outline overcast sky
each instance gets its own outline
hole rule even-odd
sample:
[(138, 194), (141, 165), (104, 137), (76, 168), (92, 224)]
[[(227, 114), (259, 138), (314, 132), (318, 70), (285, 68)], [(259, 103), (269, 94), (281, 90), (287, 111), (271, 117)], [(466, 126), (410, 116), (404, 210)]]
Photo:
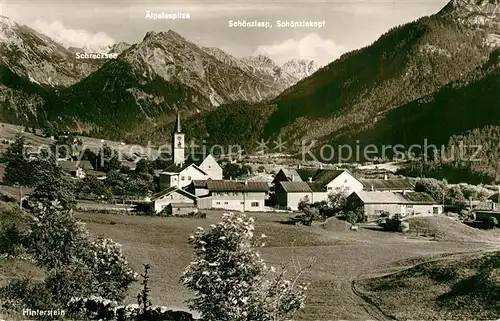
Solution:
[[(238, 57), (262, 53), (281, 63), (293, 58), (303, 58), (314, 59), (320, 64), (325, 64), (338, 58), (342, 53), (370, 44), (390, 28), (439, 11), (446, 4), (447, 0), (423, 0), (419, 1), (399, 0), (388, 0), (340, 1), (336, 0), (306, 1), (156, 1), (103, 0), (99, 1), (37, 0), (22, 1), (12, 0), (0, 0), (0, 14), (7, 16), (21, 24), (26, 24), (62, 43), (67, 46), (86, 47), (96, 49), (120, 41), (135, 43), (141, 41), (147, 31), (151, 30), (160, 31), (174, 30), (198, 45), (218, 47)], [(324, 28), (277, 28), (276, 20), (300, 20), (325, 21)], [(228, 20), (268, 21), (275, 26), (267, 29), (257, 28), (229, 28)], [(157, 13), (189, 13), (191, 19), (163, 20), (145, 19), (147, 10)]]

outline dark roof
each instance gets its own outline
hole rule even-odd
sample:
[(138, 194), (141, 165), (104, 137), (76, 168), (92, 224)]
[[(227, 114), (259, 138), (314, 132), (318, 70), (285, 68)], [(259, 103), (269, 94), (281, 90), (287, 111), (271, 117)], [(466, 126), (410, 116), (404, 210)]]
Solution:
[(403, 196), (403, 198), (412, 203), (425, 204), (436, 204), (436, 202), (429, 194), (422, 192), (408, 192), (404, 194), (399, 194)]
[(207, 174), (195, 164), (186, 162), (181, 166), (179, 166), (175, 164), (173, 164), (169, 166), (160, 173), (161, 174), (166, 172), (167, 173), (179, 173), (185, 169), (192, 165), (194, 166), (200, 171), (204, 174)]
[(388, 191), (359, 191), (352, 194), (353, 195), (357, 195), (364, 203), (381, 204), (437, 204), (435, 200), (427, 193), (419, 192), (396, 193)]
[(410, 189), (414, 189), (415, 185), (411, 180), (405, 179), (386, 179), (388, 180), (382, 179), (360, 179), (359, 181), (361, 182), (366, 190), (371, 190), (372, 186), (374, 190), (389, 190)]
[(365, 204), (404, 204), (409, 202), (403, 198), (401, 194), (394, 193), (386, 191), (359, 191), (351, 194), (349, 198), (356, 196)]
[(489, 201), (485, 201), (480, 203), (474, 208), (474, 211), (496, 211), (500, 210), (500, 206), (497, 203)]
[(327, 185), (329, 183), (341, 174), (346, 170), (324, 169), (300, 169), (296, 171), (300, 176), (303, 181), (309, 181), (310, 176), (313, 181), (319, 183), (323, 186)]
[(269, 191), (269, 185), (265, 182), (247, 182), (239, 181), (217, 180), (207, 180), (207, 187), (209, 191), (216, 192), (265, 192)]
[(302, 179), (298, 172), (294, 169), (282, 168), (276, 175), (275, 177), (277, 177), (279, 176), (279, 172), (282, 172), (288, 181), (302, 181)]
[(282, 181), (278, 183), (280, 184), (283, 189), (286, 193), (294, 193), (312, 192), (312, 190), (310, 186), (305, 182), (296, 182), (286, 181)]
[(194, 195), (188, 192), (187, 191), (175, 186), (174, 186), (163, 190), (163, 191), (157, 193), (152, 196), (151, 200), (154, 201), (161, 198), (174, 192), (177, 192), (189, 197), (190, 198), (194, 199), (198, 198)]
[(79, 167), (86, 170), (94, 170), (94, 168), (90, 162), (91, 161), (86, 160), (83, 160), (79, 161), (58, 161), (58, 164), (65, 170), (75, 170)]
[(313, 192), (326, 192), (326, 188), (320, 183), (314, 182), (307, 182), (307, 183)]
[(196, 188), (207, 188), (207, 180), (193, 180), (192, 183), (192, 185)]

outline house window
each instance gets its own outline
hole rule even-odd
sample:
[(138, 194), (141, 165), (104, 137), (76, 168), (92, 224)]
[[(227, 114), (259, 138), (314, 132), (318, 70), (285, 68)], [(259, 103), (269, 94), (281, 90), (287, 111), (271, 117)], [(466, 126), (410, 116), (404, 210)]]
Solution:
[(176, 181), (177, 179), (177, 177), (173, 177), (173, 180)]
[(191, 176), (188, 176), (188, 180), (191, 180)]
[(169, 195), (172, 196), (169, 198), (173, 199), (173, 197), (174, 199), (173, 194)]
[(345, 178), (344, 183), (347, 184), (348, 182), (347, 178), (346, 180)]
[(224, 202), (225, 205), (228, 205), (228, 202)]
[(185, 177), (183, 176), (181, 176), (181, 180), (184, 181), (185, 179)]
[(259, 207), (259, 202), (252, 202), (251, 205), (251, 207)]
[(332, 187), (328, 187), (327, 190), (329, 190), (329, 191), (334, 189)]
[(433, 207), (433, 214), (439, 214), (439, 207)]
[(244, 202), (240, 202), (241, 205), (244, 205)]
[(406, 208), (413, 208), (413, 205), (408, 204), (407, 203)]
[(216, 202), (217, 205), (220, 205), (220, 202)]

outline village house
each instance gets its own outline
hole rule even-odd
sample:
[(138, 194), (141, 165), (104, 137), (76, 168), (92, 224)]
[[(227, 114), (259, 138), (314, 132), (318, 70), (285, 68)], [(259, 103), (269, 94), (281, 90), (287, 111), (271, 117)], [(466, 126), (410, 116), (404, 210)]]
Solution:
[[(472, 210), (474, 214), (475, 218), (475, 220), (485, 222), (489, 220), (493, 217), (497, 219), (500, 223), (500, 204), (496, 202), (489, 199), (489, 200), (482, 202), (479, 204)], [(496, 198), (495, 196), (494, 199)]]
[(302, 179), (298, 173), (295, 169), (291, 169), (281, 168), (275, 176), (272, 182), (272, 184), (276, 186), (279, 182), (287, 181), (294, 182), (302, 182)]
[(193, 211), (196, 207), (196, 201), (197, 197), (187, 191), (175, 186), (173, 186), (162, 191), (156, 194), (151, 198), (151, 202), (153, 206), (154, 212), (158, 213), (167, 208), (172, 210), (171, 214), (186, 214)]
[(188, 190), (198, 196), (197, 203), (199, 209), (206, 209), (213, 208), (240, 211), (265, 211), (265, 201), (269, 188), (268, 184), (264, 182), (234, 181), (221, 180), (207, 180), (203, 181), (193, 181)]
[(408, 179), (388, 179), (386, 174), (384, 179), (362, 179), (358, 180), (363, 184), (363, 190), (370, 191), (384, 191), (401, 193), (410, 192), (414, 190), (415, 186), (414, 182)]
[(417, 215), (421, 214), (426, 215), (439, 214), (443, 214), (443, 206), (439, 204), (428, 194), (419, 192), (412, 192), (398, 193), (386, 191), (359, 191), (351, 194), (347, 199), (347, 210), (354, 210), (358, 208), (362, 208), (365, 215), (368, 216), (379, 216), (384, 213), (395, 214), (399, 214), (403, 216), (410, 215)]
[(335, 169), (324, 169), (320, 168), (311, 170), (305, 169), (298, 169), (297, 172), (303, 181), (318, 184), (320, 187), (325, 189), (327, 193), (338, 192), (342, 192), (349, 195), (353, 192), (363, 190), (363, 184), (346, 170)]
[(222, 179), (222, 169), (213, 156), (211, 155), (206, 156), (201, 154), (193, 154), (186, 158), (185, 153), (185, 136), (181, 129), (180, 117), (177, 113), (177, 122), (172, 137), (172, 146), (173, 164), (158, 174), (159, 178), (159, 186), (161, 190), (171, 187), (185, 187), (190, 185), (193, 180), (204, 180), (209, 179), (218, 180)]
[(58, 163), (64, 171), (68, 173), (73, 177), (78, 179), (82, 179), (86, 177), (87, 173), (91, 171), (95, 171), (92, 165), (89, 161), (85, 160), (79, 161), (70, 161), (64, 160), (62, 161), (58, 161)]
[(328, 199), (327, 194), (327, 190), (318, 183), (298, 181), (281, 181), (276, 185), (275, 192), (275, 200), (277, 205), (294, 211), (298, 210), (298, 206), (301, 201), (307, 201), (310, 203), (325, 201)]

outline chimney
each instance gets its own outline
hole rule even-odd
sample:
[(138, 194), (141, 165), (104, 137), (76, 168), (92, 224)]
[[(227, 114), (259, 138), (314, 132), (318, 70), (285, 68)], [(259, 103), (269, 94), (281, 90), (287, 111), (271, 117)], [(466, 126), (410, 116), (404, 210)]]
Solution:
[(372, 183), (371, 186), (370, 190), (373, 191), (374, 191), (374, 187)]
[(295, 180), (295, 175), (292, 174), (291, 177), (291, 181), (294, 182)]
[(248, 184), (248, 180), (245, 180), (244, 183), (247, 187)]
[(312, 177), (308, 177), (308, 180), (311, 184), (312, 180)]
[(297, 169), (301, 169), (301, 164), (298, 164)]
[(388, 173), (384, 174), (384, 180), (388, 180), (388, 175), (386, 174)]
[(320, 169), (323, 169), (323, 164), (320, 163), (319, 166)]

